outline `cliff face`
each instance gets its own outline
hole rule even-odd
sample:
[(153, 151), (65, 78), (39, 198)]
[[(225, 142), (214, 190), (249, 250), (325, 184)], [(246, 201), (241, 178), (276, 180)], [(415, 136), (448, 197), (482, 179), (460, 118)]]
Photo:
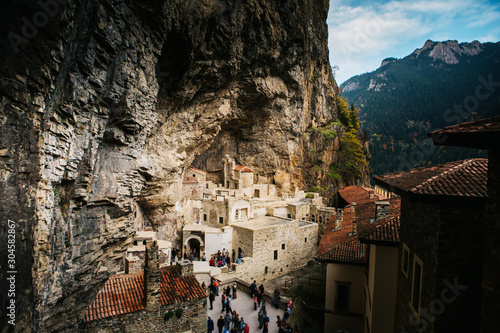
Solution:
[[(206, 0), (202, 1), (51, 1), (38, 3), (24, 0), (2, 3), (0, 100), (2, 111), (0, 153), (1, 215), (16, 222), (17, 308), (16, 331), (45, 331), (76, 330), (87, 306), (109, 275), (119, 270), (124, 250), (130, 241), (138, 207), (149, 216), (169, 211), (179, 198), (179, 186), (183, 170), (196, 159), (197, 166), (217, 169), (224, 153), (232, 153), (243, 163), (251, 165), (275, 182), (305, 188), (303, 165), (308, 160), (307, 147), (312, 144), (306, 129), (335, 121), (335, 86), (328, 61), (326, 16), (329, 1)], [(7, 225), (1, 222), (0, 258), (6, 258)], [(1, 289), (6, 290), (6, 271), (1, 264)], [(335, 153), (333, 144), (331, 150), (321, 153), (326, 157)], [(2, 298), (4, 308), (9, 300)], [(4, 315), (0, 322), (6, 328)]]

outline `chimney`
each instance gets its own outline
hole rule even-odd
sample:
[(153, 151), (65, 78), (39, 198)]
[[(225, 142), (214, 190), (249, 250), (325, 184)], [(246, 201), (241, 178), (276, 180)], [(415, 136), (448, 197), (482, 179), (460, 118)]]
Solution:
[(190, 260), (182, 260), (177, 262), (177, 266), (179, 269), (181, 276), (187, 276), (192, 275), (194, 271), (193, 264)]
[(376, 209), (376, 215), (375, 219), (377, 220), (385, 218), (389, 216), (389, 211), (390, 203), (387, 201), (375, 201)]
[(369, 199), (374, 199), (375, 195), (374, 194), (374, 190), (373, 189), (369, 191)]
[(353, 228), (352, 233), (353, 235), (357, 235), (358, 234), (357, 229), (357, 224), (356, 217), (353, 217)]
[(144, 277), (144, 299), (146, 307), (147, 312), (159, 313), (161, 304), (160, 299), (160, 276), (158, 254), (158, 245), (156, 240), (148, 240), (146, 244), (145, 262)]

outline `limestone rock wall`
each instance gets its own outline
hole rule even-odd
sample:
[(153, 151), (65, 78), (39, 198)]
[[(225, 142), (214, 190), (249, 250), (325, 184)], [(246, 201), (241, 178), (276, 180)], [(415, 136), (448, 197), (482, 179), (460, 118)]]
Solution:
[[(214, 153), (235, 153), (240, 162), (253, 165), (278, 183), (300, 186), (303, 182), (300, 170), (307, 144), (306, 128), (328, 123), (336, 118), (334, 105), (336, 90), (328, 61), (326, 16), (328, 11), (328, 1), (203, 0), (199, 1), (52, 0), (40, 1), (19, 0), (1, 2), (0, 64), (2, 71), (0, 79), (0, 187), (1, 191), (0, 258), (6, 259), (7, 219), (16, 222), (17, 290), (16, 331), (39, 332), (76, 331), (86, 308), (109, 275), (120, 269), (125, 248), (130, 242), (138, 206), (152, 221), (157, 214), (166, 216), (179, 199), (183, 171), (198, 155), (197, 166), (210, 168), (220, 162)], [(2, 262), (0, 289), (6, 290), (6, 271)], [(6, 306), (7, 298), (1, 297), (0, 306)], [(0, 326), (5, 327), (6, 318), (2, 316)]]

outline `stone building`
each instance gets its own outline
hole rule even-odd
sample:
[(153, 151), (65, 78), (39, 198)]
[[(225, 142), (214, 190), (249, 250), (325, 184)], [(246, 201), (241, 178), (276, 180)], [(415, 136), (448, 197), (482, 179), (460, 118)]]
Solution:
[(156, 241), (147, 243), (146, 264), (142, 273), (118, 275), (110, 278), (86, 310), (81, 332), (169, 332), (173, 333), (184, 332), (191, 332), (202, 333), (206, 332), (206, 293), (192, 273), (192, 264), (181, 263), (160, 270), (158, 262), (158, 250)]
[(476, 332), (480, 323), (483, 245), (484, 237), (484, 224), (483, 213), (487, 199), (487, 175), (488, 161), (484, 159), (471, 159), (373, 177), (377, 184), (392, 191), (401, 196), (400, 258), (398, 268), (395, 331), (418, 332), (428, 331), (439, 332)]
[[(387, 214), (380, 214), (378, 207), (382, 204), (377, 200), (385, 198), (371, 194), (369, 189), (354, 186), (350, 186), (344, 189), (342, 195), (352, 201), (343, 208), (342, 218), (333, 215), (326, 227), (326, 231), (322, 238), (315, 256), (316, 260), (327, 263), (325, 299), (325, 316), (324, 333), (344, 330), (355, 333), (363, 333), (363, 328), (373, 323), (374, 318), (370, 312), (377, 313), (377, 323), (391, 316), (389, 309), (381, 304), (388, 301), (380, 293), (391, 289), (385, 283), (387, 278), (395, 280), (395, 272), (385, 271), (380, 267), (397, 265), (397, 248), (387, 250), (373, 247), (365, 241), (378, 227), (391, 224), (400, 215), (400, 198), (394, 198), (385, 200), (383, 205), (388, 204)], [(367, 306), (371, 308), (367, 313)]]
[[(485, 209), (482, 215), (485, 223), (484, 241), (482, 277), (481, 310), (481, 319), (480, 328), (481, 332), (492, 333), (498, 331), (498, 313), (500, 313), (500, 253), (499, 249), (500, 239), (500, 127), (500, 116), (488, 119), (480, 120), (448, 127), (428, 134), (436, 145), (465, 147), (488, 150), (487, 192), (488, 196)], [(461, 245), (458, 241), (455, 246), (460, 247)]]

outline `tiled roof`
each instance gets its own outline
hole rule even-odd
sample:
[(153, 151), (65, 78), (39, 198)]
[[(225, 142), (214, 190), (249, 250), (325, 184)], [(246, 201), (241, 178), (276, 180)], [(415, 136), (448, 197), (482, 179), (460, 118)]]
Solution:
[(87, 322), (123, 314), (134, 312), (146, 309), (143, 303), (144, 293), (144, 277), (143, 273), (110, 277), (96, 297), (94, 301), (88, 306), (85, 315), (85, 321)]
[(491, 118), (462, 123), (457, 125), (449, 126), (442, 129), (431, 132), (427, 135), (430, 137), (438, 133), (466, 133), (485, 132), (500, 131), (500, 116)]
[(316, 259), (340, 263), (359, 264), (363, 264), (365, 260), (365, 246), (361, 243), (357, 237), (351, 237), (353, 238), (315, 257)]
[(175, 266), (171, 266), (162, 271), (162, 282), (160, 286), (161, 292), (161, 304), (164, 305), (172, 304), (206, 297), (206, 291), (203, 289), (194, 275), (180, 276), (179, 270)]
[(348, 186), (338, 191), (340, 196), (349, 203), (353, 203), (359, 204), (370, 201), (383, 200), (387, 198), (378, 194), (374, 192), (374, 198), (370, 199), (369, 191), (373, 191), (374, 190), (366, 187), (354, 186)]
[(390, 217), (373, 223), (369, 225), (363, 225), (358, 228), (359, 236), (360, 241), (364, 243), (380, 243), (389, 245), (390, 244), (396, 245), (399, 244), (400, 216), (400, 215), (394, 217)]
[(204, 171), (190, 166), (190, 167), (187, 168), (191, 170), (192, 170), (192, 171), (204, 174), (206, 174), (206, 172)]
[(447, 127), (428, 133), (428, 136), (431, 137), (435, 145), (448, 146), (470, 147), (473, 148), (498, 150), (500, 147), (497, 142), (500, 142), (500, 116), (496, 116), (496, 117), (469, 122)]
[(407, 171), (393, 173), (381, 176), (374, 176), (375, 180), (405, 192), (428, 195), (440, 195), (460, 197), (487, 197), (487, 168), (488, 161), (485, 159), (470, 159), (428, 167), (414, 169)]
[(254, 172), (253, 170), (246, 166), (242, 165), (237, 165), (234, 170), (242, 172)]
[[(88, 322), (105, 318), (138, 311), (146, 309), (143, 302), (144, 296), (144, 273), (136, 273), (138, 274), (123, 275), (110, 277), (96, 297), (94, 301), (87, 309), (85, 315), (85, 322)], [(206, 293), (194, 275), (182, 276), (176, 266), (169, 266), (161, 270), (160, 295), (161, 305), (165, 305), (188, 301), (195, 299), (200, 299), (206, 297)]]
[[(359, 235), (361, 230), (366, 230), (366, 226), (378, 225), (379, 221), (372, 223), (371, 221), (376, 218), (376, 205), (375, 201), (370, 201), (355, 206), (354, 213), (351, 210), (351, 204), (345, 207), (343, 215), (342, 228), (338, 230), (333, 229), (335, 226), (335, 216), (332, 217), (326, 227), (325, 233), (321, 239), (315, 258), (319, 260), (327, 260), (348, 263), (350, 259), (343, 254), (350, 252), (346, 247), (352, 246), (356, 247), (357, 243), (351, 241), (358, 239), (358, 235), (353, 235), (353, 227), (354, 217), (356, 217), (356, 224)], [(393, 198), (385, 200), (389, 203), (389, 217), (394, 217), (400, 215), (401, 198)], [(356, 264), (359, 263), (360, 256), (351, 256), (353, 259), (352, 263)], [(358, 253), (358, 248), (353, 248), (350, 253)], [(332, 252), (330, 251), (342, 245), (343, 247)], [(341, 256), (344, 259), (340, 260)]]

